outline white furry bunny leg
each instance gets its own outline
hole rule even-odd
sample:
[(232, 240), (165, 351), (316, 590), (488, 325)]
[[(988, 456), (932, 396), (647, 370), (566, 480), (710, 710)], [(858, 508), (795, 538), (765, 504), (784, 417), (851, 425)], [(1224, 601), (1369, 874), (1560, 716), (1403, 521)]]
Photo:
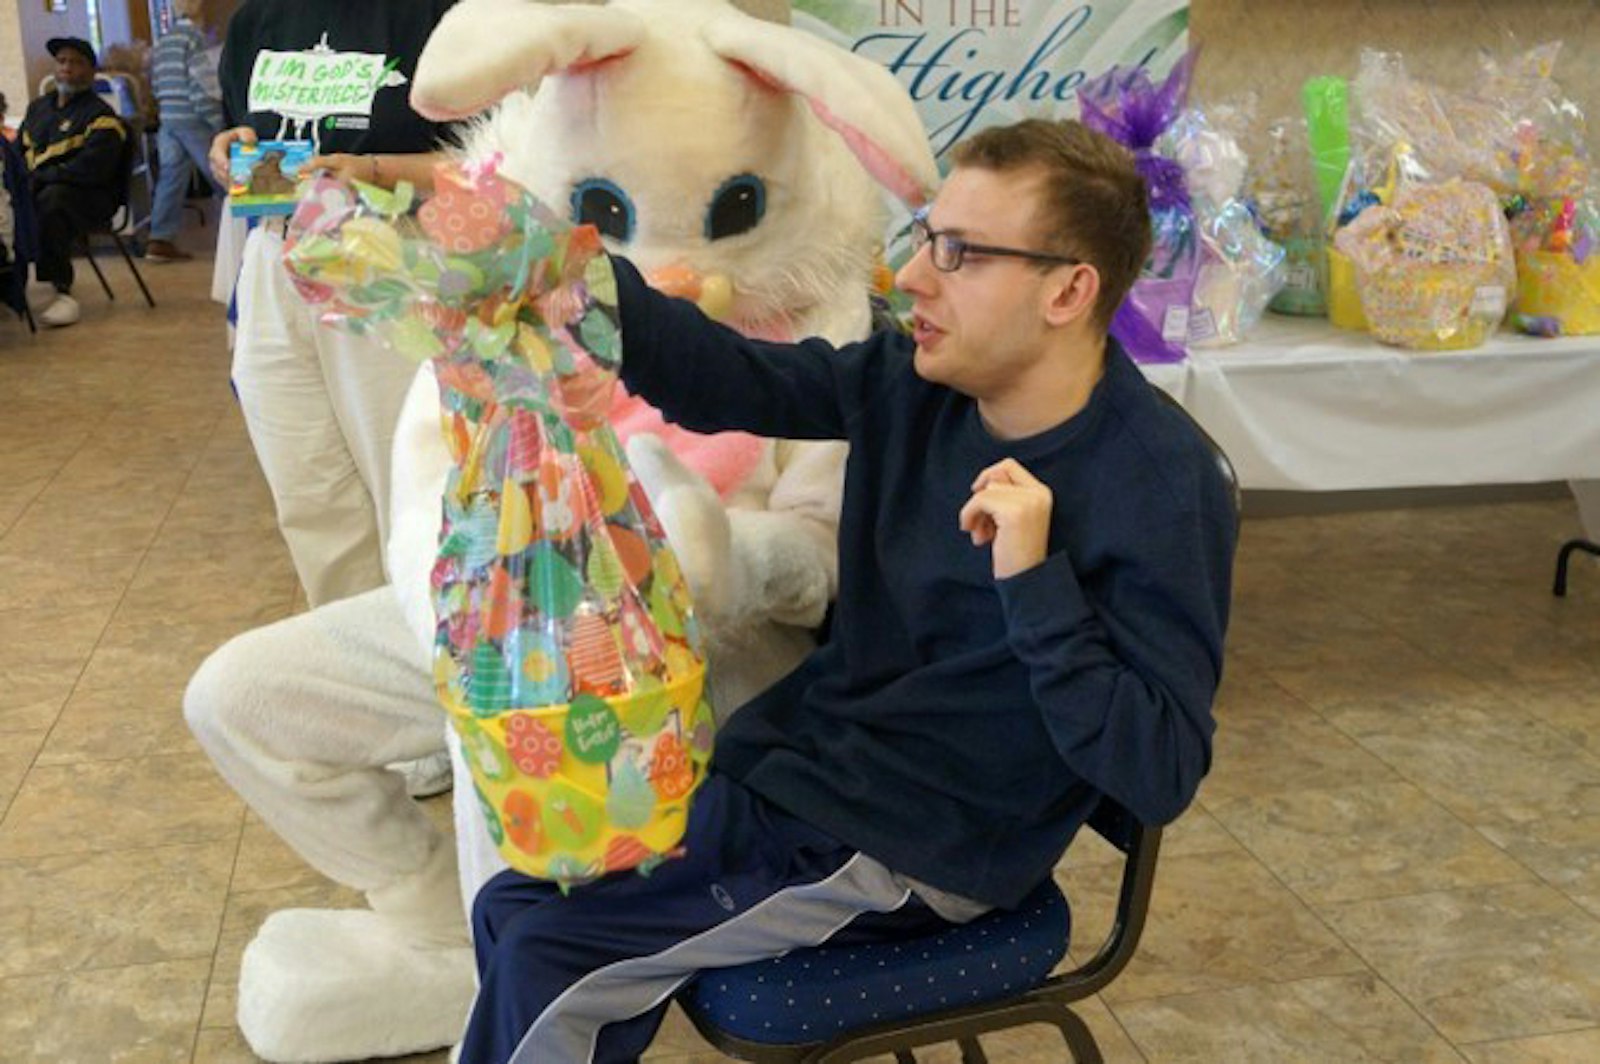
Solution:
[(393, 591), (383, 587), (241, 635), (220, 648), (198, 669), (185, 695), (185, 718), (221, 773), (260, 816), (302, 856), (329, 877), (366, 892), (373, 911), (292, 910), (273, 914), (246, 951), (241, 970), (238, 1020), (256, 1053), (273, 1061), (331, 1061), (413, 1052), (451, 1043), (458, 1036), (474, 991), (474, 969), (457, 881), (454, 845), (405, 794), (403, 779), (382, 766), (437, 750), (445, 722)]

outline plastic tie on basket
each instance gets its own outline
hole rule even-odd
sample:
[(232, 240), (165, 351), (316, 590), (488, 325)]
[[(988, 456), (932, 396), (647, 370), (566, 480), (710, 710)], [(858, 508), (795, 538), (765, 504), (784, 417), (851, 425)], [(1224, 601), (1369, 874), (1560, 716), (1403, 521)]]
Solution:
[(410, 358), (432, 360), (440, 391), (443, 437), (454, 463), (446, 485), (432, 594), (437, 622), (434, 659), (435, 690), (460, 736), (487, 831), (510, 866), (568, 887), (628, 868), (646, 873), (675, 852), (712, 749), (714, 719), (704, 696), (705, 666), (700, 634), (676, 557), (606, 418), (622, 355), (614, 275), (594, 227), (571, 227), (520, 187), (500, 177), (493, 162), (470, 169), (447, 163), (436, 170), (434, 195), (419, 205), (409, 186), (393, 193), (320, 175), (309, 185), (291, 222), (284, 258), (301, 293), (329, 323), (375, 336)]
[(1409, 185), (1398, 191), (1391, 206), (1372, 206), (1336, 234), (1336, 247), (1354, 263), (1361, 304), (1373, 334), (1386, 342), (1421, 350), (1454, 350), (1480, 345), (1503, 321), (1516, 280), (1509, 234), (1497, 198), (1485, 185), (1454, 179), (1440, 184)]

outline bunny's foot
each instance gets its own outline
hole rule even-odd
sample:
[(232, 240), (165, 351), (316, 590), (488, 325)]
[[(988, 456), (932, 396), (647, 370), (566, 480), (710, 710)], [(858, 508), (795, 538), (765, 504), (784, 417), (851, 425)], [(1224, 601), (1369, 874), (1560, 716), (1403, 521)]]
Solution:
[(271, 915), (245, 951), (241, 965), (237, 1020), (254, 1053), (278, 1064), (342, 1061), (404, 1055), (452, 1045), (462, 1034), (475, 992), (475, 965), (471, 946), (427, 947), (408, 940), (391, 921), (370, 910), (284, 910)]

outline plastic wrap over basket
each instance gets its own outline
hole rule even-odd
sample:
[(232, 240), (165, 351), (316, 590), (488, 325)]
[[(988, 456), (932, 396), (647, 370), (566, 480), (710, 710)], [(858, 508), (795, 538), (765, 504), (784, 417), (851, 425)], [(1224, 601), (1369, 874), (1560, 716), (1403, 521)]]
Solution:
[(1373, 334), (1386, 342), (1420, 350), (1453, 350), (1480, 346), (1502, 323), (1517, 281), (1507, 226), (1494, 193), (1480, 183), (1452, 180), (1439, 185), (1414, 185), (1399, 192), (1392, 207), (1371, 206), (1336, 235), (1337, 247), (1355, 266), (1362, 307)]
[(511, 867), (568, 886), (624, 869), (648, 870), (674, 852), (711, 752), (713, 717), (704, 696), (704, 656), (687, 588), (664, 534), (606, 417), (622, 354), (614, 277), (593, 227), (571, 227), (488, 166), (472, 172), (443, 166), (433, 196), (414, 212), (408, 187), (394, 193), (320, 178), (308, 189), (296, 213), (284, 255), (303, 295), (332, 323), (378, 336), (400, 352), (433, 361), (440, 392), (444, 438), (454, 463), (447, 482), (432, 593), (437, 621), (434, 666), (436, 691), (463, 743), (486, 829)]

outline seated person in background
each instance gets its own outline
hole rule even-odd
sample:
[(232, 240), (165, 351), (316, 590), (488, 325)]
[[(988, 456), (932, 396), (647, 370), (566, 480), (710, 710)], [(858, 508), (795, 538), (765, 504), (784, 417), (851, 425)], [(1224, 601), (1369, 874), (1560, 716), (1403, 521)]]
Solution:
[(1236, 534), (1230, 491), (1208, 448), (1182, 413), (1162, 402), (1106, 329), (1149, 252), (1147, 188), (1127, 150), (1076, 122), (1029, 121), (980, 133), (955, 149), (953, 170), (930, 210), (916, 218), (912, 254), (896, 281), (914, 301), (914, 335), (886, 332), (838, 350), (815, 338), (793, 346), (749, 340), (708, 320), (691, 304), (652, 292), (628, 262), (615, 260), (625, 386), (689, 429), (850, 440), (841, 523), (838, 609), (828, 642), (724, 724), (678, 856), (643, 876), (613, 874), (571, 892), (508, 870), (484, 885), (473, 906), (480, 989), (460, 1055), (463, 1063), (636, 1060), (650, 1042), (675, 990), (701, 970), (744, 963), (819, 943), (922, 935), (995, 906), (1013, 907), (1047, 876), (1104, 794), (1148, 824), (1170, 822), (1190, 803), (1209, 765)]
[(57, 62), (55, 91), (35, 99), (29, 106), (21, 128), (21, 142), (30, 172), (39, 236), (39, 253), (34, 272), (38, 280), (55, 286), (56, 298), (38, 314), (38, 321), (48, 326), (67, 326), (79, 321), (80, 307), (70, 294), (74, 277), (72, 255), (84, 233), (108, 223), (120, 202), (121, 160), (127, 131), (113, 111), (93, 90), (97, 59), (92, 45), (78, 37), (52, 38), (46, 46)]

